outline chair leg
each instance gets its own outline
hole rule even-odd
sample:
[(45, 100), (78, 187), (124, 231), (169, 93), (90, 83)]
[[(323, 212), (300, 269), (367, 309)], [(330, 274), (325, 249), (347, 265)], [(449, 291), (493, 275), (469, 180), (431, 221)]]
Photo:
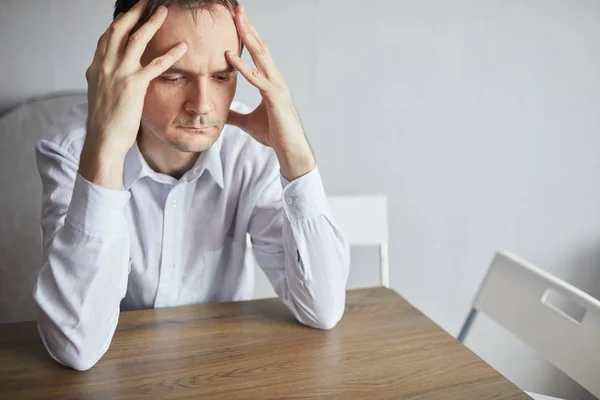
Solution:
[(388, 252), (388, 244), (383, 242), (380, 246), (380, 255), (381, 277), (381, 283), (384, 288), (389, 288), (389, 275)]
[(474, 308), (472, 308), (458, 336), (458, 340), (463, 344), (465, 340), (467, 335), (471, 328), (478, 313), (478, 311)]

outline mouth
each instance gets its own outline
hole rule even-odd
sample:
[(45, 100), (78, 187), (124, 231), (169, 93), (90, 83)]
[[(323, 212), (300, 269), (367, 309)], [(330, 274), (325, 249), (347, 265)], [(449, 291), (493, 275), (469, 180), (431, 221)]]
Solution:
[(214, 128), (214, 126), (181, 126), (180, 129), (188, 130), (192, 131), (199, 132), (205, 131), (209, 129)]

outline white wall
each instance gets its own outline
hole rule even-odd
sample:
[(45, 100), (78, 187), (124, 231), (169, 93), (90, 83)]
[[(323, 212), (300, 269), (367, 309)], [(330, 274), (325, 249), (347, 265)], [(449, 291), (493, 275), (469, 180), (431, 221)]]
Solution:
[[(315, 151), (327, 189), (331, 194), (384, 193), (389, 197), (391, 234), (390, 255), (392, 287), (452, 334), (457, 334), (475, 292), (496, 249), (508, 249), (600, 298), (600, 39), (600, 2), (593, 0), (375, 0), (370, 2), (347, 0), (317, 1), (245, 0), (249, 14), (266, 39), (293, 92)], [(31, 95), (51, 91), (85, 87), (84, 72), (92, 57), (95, 42), (109, 22), (113, 1), (73, 0), (3, 0), (0, 6), (0, 110)], [(571, 398), (584, 397), (569, 381), (518, 346), (510, 337), (483, 323), (476, 328), (470, 344), (491, 363), (525, 388)], [(375, 266), (371, 253), (357, 251), (353, 267), (352, 287), (376, 281), (365, 267)], [(254, 105), (259, 101), (257, 94), (244, 84), (238, 98)]]
[(66, 90), (85, 88), (85, 71), (91, 62), (95, 49), (95, 44), (112, 19), (112, 5), (110, 0), (93, 1), (61, 0), (0, 0), (0, 86), (0, 112), (10, 106), (31, 96)]

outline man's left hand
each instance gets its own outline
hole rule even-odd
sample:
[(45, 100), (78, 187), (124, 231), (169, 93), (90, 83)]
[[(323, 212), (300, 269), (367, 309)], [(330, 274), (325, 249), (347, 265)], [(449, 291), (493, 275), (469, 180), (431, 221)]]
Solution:
[(277, 69), (268, 49), (265, 43), (250, 22), (242, 6), (237, 5), (234, 18), (238, 33), (249, 53), (256, 67), (250, 66), (236, 54), (231, 51), (226, 52), (227, 59), (234, 68), (238, 71), (254, 86), (260, 91), (262, 98), (260, 105), (250, 114), (241, 114), (234, 111), (230, 111), (227, 123), (238, 127), (247, 132), (256, 140), (265, 145), (273, 148), (278, 158), (283, 176), (290, 181), (307, 174), (315, 168), (316, 163), (305, 135), (304, 129), (292, 100), (290, 92), (284, 79)]

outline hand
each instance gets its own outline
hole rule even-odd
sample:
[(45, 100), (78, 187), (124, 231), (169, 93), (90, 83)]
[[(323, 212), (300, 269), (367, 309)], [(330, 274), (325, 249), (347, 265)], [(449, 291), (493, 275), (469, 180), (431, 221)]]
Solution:
[(100, 185), (120, 190), (122, 186), (122, 172), (125, 155), (135, 142), (139, 129), (146, 92), (151, 80), (159, 76), (181, 58), (187, 50), (186, 43), (179, 43), (163, 55), (155, 59), (143, 68), (140, 59), (148, 44), (165, 20), (168, 12), (166, 7), (161, 7), (134, 33), (130, 35), (131, 30), (136, 26), (147, 4), (148, 0), (142, 0), (127, 12), (118, 16), (99, 40), (94, 59), (86, 74), (88, 85), (88, 108), (87, 133), (80, 163), (80, 172), (84, 178)]
[(227, 122), (247, 132), (255, 139), (265, 145), (273, 148), (279, 160), (283, 176), (291, 181), (309, 172), (315, 168), (315, 160), (307, 140), (299, 117), (284, 79), (277, 69), (266, 45), (260, 36), (251, 24), (242, 6), (237, 5), (234, 19), (238, 33), (249, 52), (256, 68), (251, 67), (234, 52), (228, 51), (226, 55), (231, 65), (238, 71), (254, 86), (260, 91), (262, 98), (260, 105), (251, 113), (246, 115), (231, 111)]

